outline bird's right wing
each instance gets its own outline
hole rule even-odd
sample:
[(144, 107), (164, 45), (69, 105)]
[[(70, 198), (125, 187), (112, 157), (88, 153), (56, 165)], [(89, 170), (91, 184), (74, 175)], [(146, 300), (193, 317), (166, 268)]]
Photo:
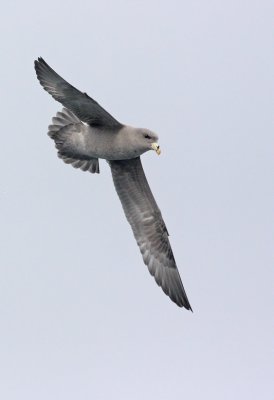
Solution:
[(123, 207), (127, 219), (130, 224), (146, 265), (158, 284), (169, 297), (180, 307), (192, 310), (184, 289), (175, 261), (168, 237), (168, 233), (160, 212), (149, 186), (144, 173), (141, 162), (140, 157), (134, 159), (115, 161), (109, 161), (110, 166), (115, 187)]
[(117, 131), (121, 129), (122, 125), (105, 110), (94, 100), (85, 93), (78, 90), (67, 82), (60, 76), (40, 57), (35, 62), (35, 68), (38, 80), (42, 86), (52, 97), (74, 113), (80, 120), (87, 123), (92, 126), (101, 127), (107, 127), (113, 131)]

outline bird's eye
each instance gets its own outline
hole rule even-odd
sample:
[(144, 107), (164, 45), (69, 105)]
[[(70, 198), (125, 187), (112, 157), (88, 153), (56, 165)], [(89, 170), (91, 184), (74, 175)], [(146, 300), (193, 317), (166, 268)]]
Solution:
[(151, 136), (147, 134), (145, 134), (144, 137), (148, 139), (151, 139)]

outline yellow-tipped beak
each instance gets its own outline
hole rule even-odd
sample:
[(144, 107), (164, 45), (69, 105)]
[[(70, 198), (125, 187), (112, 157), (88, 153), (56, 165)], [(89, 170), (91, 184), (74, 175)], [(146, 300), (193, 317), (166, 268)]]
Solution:
[(159, 147), (158, 143), (155, 142), (151, 144), (151, 148), (155, 151), (157, 151), (155, 152), (159, 155), (161, 154), (160, 145)]

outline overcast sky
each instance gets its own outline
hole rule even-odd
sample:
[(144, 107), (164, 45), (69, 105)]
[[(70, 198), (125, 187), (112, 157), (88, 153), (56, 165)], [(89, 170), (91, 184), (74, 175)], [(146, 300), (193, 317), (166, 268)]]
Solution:
[[(273, 2), (264, 0), (125, 1), (6, 1), (1, 7), (1, 98), (1, 169), (0, 192), (1, 215), (0, 344), (0, 398), (5, 400), (116, 399), (122, 400), (211, 399), (273, 399), (273, 247), (273, 88)], [(55, 70), (71, 83), (94, 98), (117, 119), (130, 125), (150, 128), (159, 134), (162, 153), (161, 158), (150, 152), (143, 156), (143, 163), (149, 182), (165, 220), (180, 273), (194, 313), (178, 308), (157, 286), (145, 267), (113, 186), (108, 165), (101, 160), (101, 173), (97, 176), (74, 169), (57, 158), (53, 142), (46, 135), (51, 118), (61, 107), (41, 88), (34, 73), (33, 60), (41, 55)]]

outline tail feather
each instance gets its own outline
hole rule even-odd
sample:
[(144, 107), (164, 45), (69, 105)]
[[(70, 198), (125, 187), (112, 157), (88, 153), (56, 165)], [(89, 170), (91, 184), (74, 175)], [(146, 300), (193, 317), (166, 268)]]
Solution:
[(88, 171), (92, 173), (99, 173), (99, 161), (97, 158), (93, 158), (79, 152), (75, 146), (73, 146), (73, 138), (77, 138), (77, 135), (81, 135), (81, 131), (83, 128), (83, 124), (78, 117), (75, 116), (72, 112), (65, 108), (63, 108), (61, 112), (57, 112), (56, 116), (52, 117), (52, 124), (48, 128), (48, 133), (49, 137), (55, 141), (56, 148), (58, 149), (58, 157), (62, 159), (65, 163), (70, 164), (75, 168), (79, 168), (84, 171)]
[(52, 118), (52, 123), (48, 128), (48, 135), (53, 139), (56, 132), (57, 132), (62, 128), (67, 125), (81, 123), (80, 119), (74, 115), (71, 111), (63, 107), (62, 111), (57, 112), (56, 116)]

